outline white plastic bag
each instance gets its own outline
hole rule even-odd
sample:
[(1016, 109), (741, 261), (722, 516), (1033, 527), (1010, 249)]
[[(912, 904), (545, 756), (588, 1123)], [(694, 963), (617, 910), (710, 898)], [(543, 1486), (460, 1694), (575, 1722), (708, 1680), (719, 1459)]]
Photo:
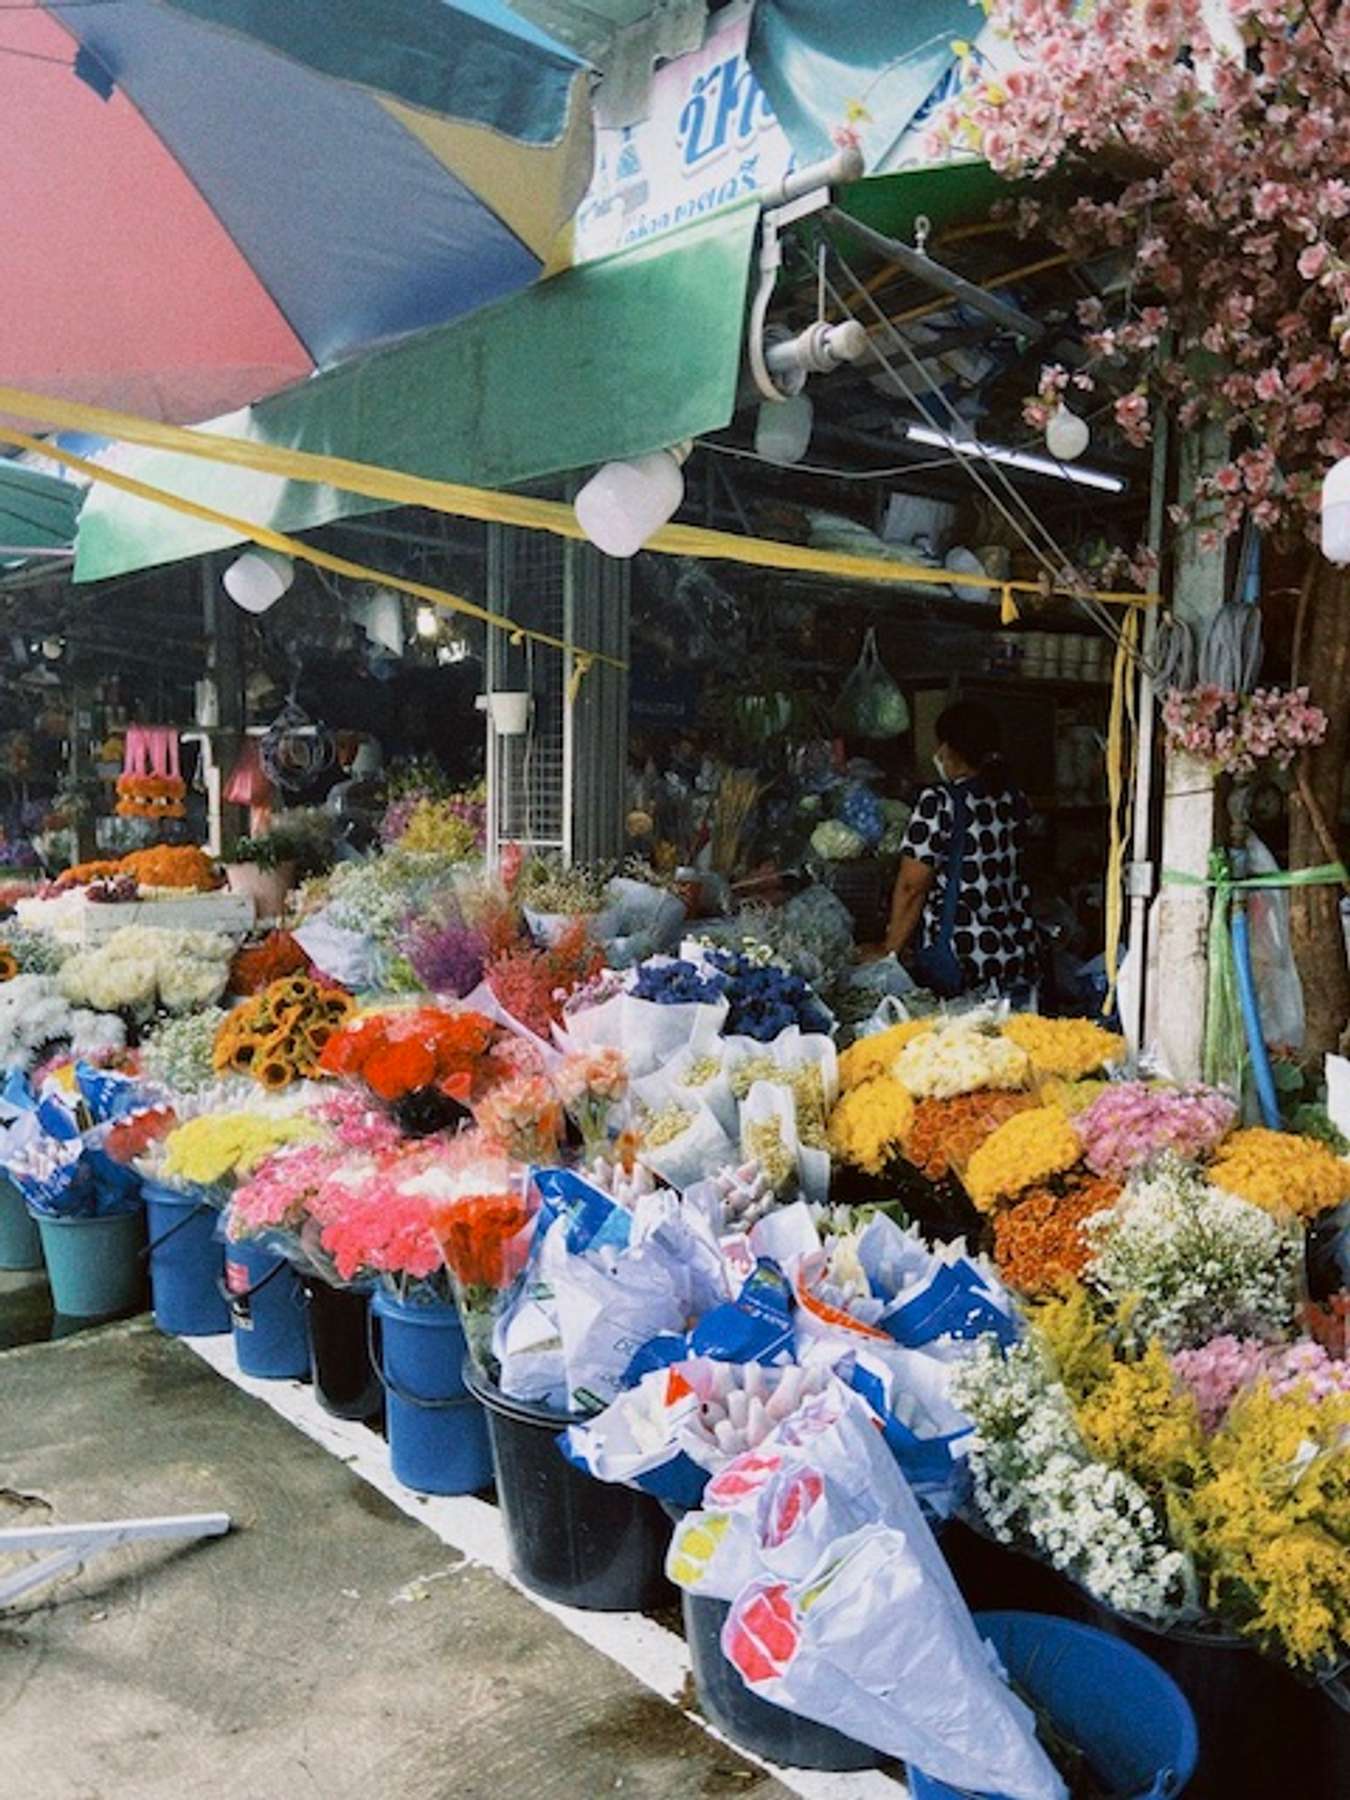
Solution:
[[(1246, 897), (1252, 971), (1258, 999), (1263, 1037), (1268, 1045), (1302, 1048), (1305, 1032), (1305, 1011), (1302, 985), (1293, 956), (1289, 925), (1290, 898), (1288, 889), (1250, 890)], [(1247, 833), (1248, 871), (1253, 876), (1279, 872), (1280, 864), (1254, 832)]]

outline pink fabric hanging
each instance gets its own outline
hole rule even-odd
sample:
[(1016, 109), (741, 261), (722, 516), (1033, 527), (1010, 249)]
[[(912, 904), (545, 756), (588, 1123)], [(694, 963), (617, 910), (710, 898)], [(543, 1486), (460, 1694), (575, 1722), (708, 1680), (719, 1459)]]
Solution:
[(150, 776), (169, 779), (181, 779), (179, 736), (176, 727), (132, 725), (126, 729), (123, 774), (133, 776)]

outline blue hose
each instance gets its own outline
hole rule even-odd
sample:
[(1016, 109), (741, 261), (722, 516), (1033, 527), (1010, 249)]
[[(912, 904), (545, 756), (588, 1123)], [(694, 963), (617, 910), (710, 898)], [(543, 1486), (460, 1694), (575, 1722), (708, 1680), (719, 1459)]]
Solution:
[(1246, 1038), (1263, 1122), (1270, 1129), (1281, 1130), (1282, 1121), (1272, 1068), (1262, 1030), (1251, 962), (1248, 922), (1245, 905), (1239, 900), (1233, 905), (1231, 915), (1231, 935), (1236, 979)]

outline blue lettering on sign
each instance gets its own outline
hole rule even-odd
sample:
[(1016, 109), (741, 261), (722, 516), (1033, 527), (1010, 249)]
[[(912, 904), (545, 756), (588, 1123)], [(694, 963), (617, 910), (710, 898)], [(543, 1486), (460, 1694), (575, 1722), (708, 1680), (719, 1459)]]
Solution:
[(687, 172), (733, 144), (743, 144), (775, 119), (771, 104), (749, 66), (738, 53), (693, 80), (689, 97), (679, 116), (678, 134), (682, 163)]

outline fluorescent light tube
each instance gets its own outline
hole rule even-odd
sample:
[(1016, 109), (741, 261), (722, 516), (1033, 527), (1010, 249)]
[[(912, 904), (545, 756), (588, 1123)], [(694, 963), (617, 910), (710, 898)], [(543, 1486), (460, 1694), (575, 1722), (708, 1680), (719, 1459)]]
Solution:
[(1032, 473), (1111, 493), (1122, 493), (1127, 484), (1120, 478), (1092, 468), (1062, 464), (1048, 457), (976, 441), (958, 439), (953, 435), (925, 425), (909, 424), (906, 429), (907, 440), (923, 445), (945, 449)]

